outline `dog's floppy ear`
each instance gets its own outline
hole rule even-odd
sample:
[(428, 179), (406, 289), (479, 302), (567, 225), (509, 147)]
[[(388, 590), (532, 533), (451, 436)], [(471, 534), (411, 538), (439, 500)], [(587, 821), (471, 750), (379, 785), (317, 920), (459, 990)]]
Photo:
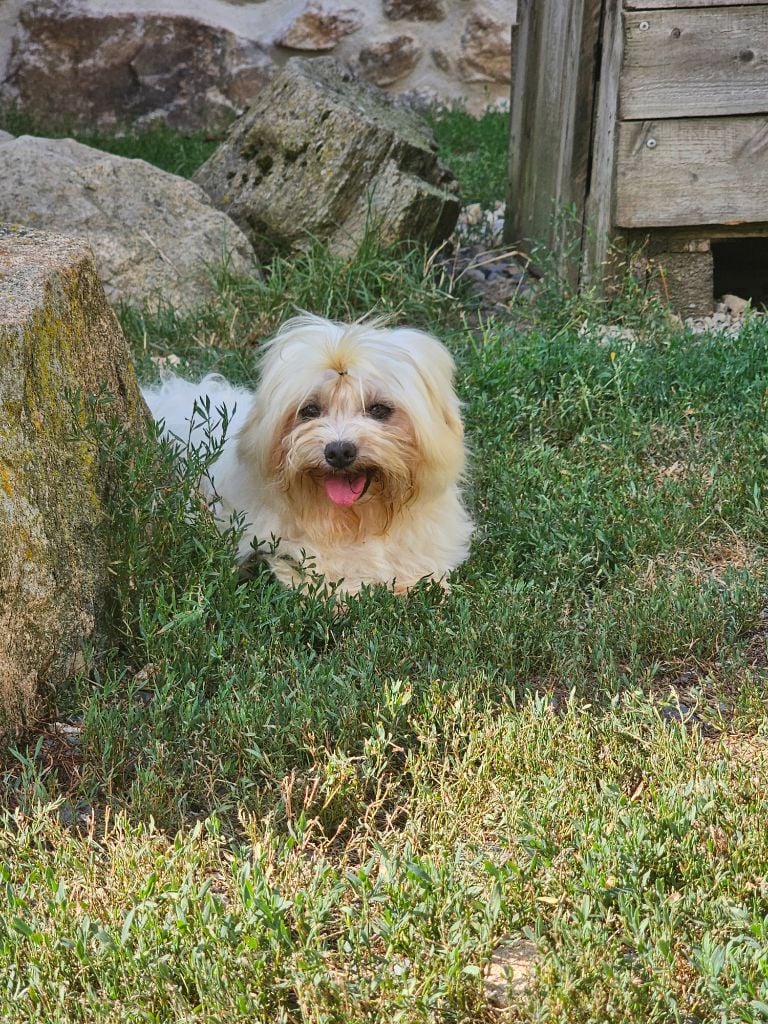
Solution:
[(251, 465), (262, 480), (275, 479), (280, 475), (283, 465), (283, 440), (293, 421), (300, 399), (310, 386), (311, 371), (305, 363), (291, 355), (292, 347), (306, 338), (320, 334), (320, 319), (305, 317), (287, 321), (273, 338), (264, 344), (260, 368), (260, 381), (254, 395), (253, 407), (247, 422), (240, 434), (238, 445), (241, 455)]
[(460, 403), (454, 388), (455, 363), (447, 348), (437, 339), (421, 331), (407, 329), (397, 331), (398, 341), (408, 354), (420, 393), (409, 397), (409, 411), (419, 439), (427, 473), (434, 487), (441, 488), (459, 479), (463, 471), (465, 460), (464, 435)]
[(463, 439), (464, 431), (460, 410), (460, 403), (454, 389), (454, 368), (452, 358), (450, 373), (445, 379), (442, 386), (438, 391), (435, 400), (442, 413), (447, 428), (459, 439)]
[(285, 417), (278, 419), (259, 399), (259, 395), (238, 438), (238, 451), (245, 465), (252, 467), (261, 481), (278, 477), (282, 467), (282, 441), (286, 428)]
[(279, 347), (275, 346), (268, 350), (262, 362), (260, 383), (255, 392), (252, 408), (238, 439), (238, 450), (245, 464), (251, 467), (261, 481), (278, 478), (282, 465), (282, 441), (288, 425), (288, 420), (292, 418), (292, 406), (288, 396), (292, 376), (284, 371)]

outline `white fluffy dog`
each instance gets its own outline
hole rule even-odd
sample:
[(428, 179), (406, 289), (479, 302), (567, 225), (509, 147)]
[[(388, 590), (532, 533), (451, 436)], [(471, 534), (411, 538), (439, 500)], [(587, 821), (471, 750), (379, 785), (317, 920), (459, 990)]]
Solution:
[(199, 418), (190, 426), (196, 401), (209, 402), (211, 411), (226, 408), (230, 422), (223, 447), (201, 488), (223, 530), (235, 516), (244, 517), (245, 528), (239, 545), (238, 558), (244, 562), (256, 546), (281, 582), (299, 587), (315, 574), (350, 595), (365, 585), (384, 584), (400, 594), (425, 577), (441, 582), (468, 556), (472, 525), (459, 491), (466, 458), (459, 402), (453, 388), (454, 362), (443, 344), (425, 333), (411, 328), (390, 329), (373, 322), (346, 325), (305, 314), (287, 322), (264, 349), (260, 383), (255, 393), (232, 385), (213, 375), (196, 384), (174, 377), (143, 393), (155, 418), (165, 423), (165, 433), (192, 445), (204, 440)]

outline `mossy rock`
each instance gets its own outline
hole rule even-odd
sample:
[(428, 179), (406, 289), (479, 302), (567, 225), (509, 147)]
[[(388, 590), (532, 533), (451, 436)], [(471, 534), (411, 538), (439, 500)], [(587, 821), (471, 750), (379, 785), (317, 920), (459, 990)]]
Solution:
[(259, 95), (246, 113), (235, 123), (226, 140), (194, 176), (218, 208), (227, 213), (245, 233), (261, 258), (303, 249), (314, 239), (326, 240), (333, 251), (353, 255), (370, 229), (389, 245), (413, 241), (437, 245), (449, 235), (455, 225), (460, 207), (456, 180), (440, 162), (431, 129), (417, 113), (396, 106), (387, 95), (358, 79), (351, 70), (331, 58), (293, 58)]
[(147, 415), (124, 338), (99, 281), (90, 249), (82, 242), (0, 224), (0, 547), (0, 737), (6, 737), (33, 721), (47, 694), (75, 669), (83, 641), (93, 634), (105, 593), (109, 555), (105, 533), (103, 503), (110, 482), (87, 421), (92, 414), (88, 398), (100, 396), (94, 408), (124, 424), (126, 430), (146, 430)]

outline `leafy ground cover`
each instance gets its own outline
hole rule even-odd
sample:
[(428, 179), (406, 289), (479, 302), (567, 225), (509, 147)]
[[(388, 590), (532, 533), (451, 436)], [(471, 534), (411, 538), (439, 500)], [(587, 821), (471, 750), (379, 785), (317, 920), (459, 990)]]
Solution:
[[(0, 846), (0, 1021), (444, 1022), (756, 1022), (768, 1019), (768, 741), (765, 736), (768, 327), (748, 316), (738, 337), (693, 336), (630, 285), (609, 310), (548, 280), (523, 322), (484, 322), (424, 253), (396, 257), (370, 244), (350, 266), (317, 247), (299, 260), (277, 260), (263, 280), (235, 281), (221, 272), (218, 302), (184, 319), (172, 311), (124, 310), (123, 321), (145, 380), (172, 354), (188, 375), (214, 368), (239, 381), (253, 381), (260, 340), (297, 306), (344, 319), (376, 309), (439, 333), (455, 353), (472, 455), (468, 497), (479, 523), (472, 558), (457, 574), (448, 600), (427, 586), (403, 600), (372, 590), (340, 613), (324, 599), (282, 590), (262, 571), (243, 581), (232, 569), (232, 538), (220, 537), (191, 499), (197, 466), (172, 483), (170, 452), (140, 448), (106, 430), (100, 441), (121, 472), (110, 515), (116, 544), (110, 642), (58, 698), (51, 722), (14, 751), (3, 772)], [(529, 951), (525, 983), (503, 1012), (488, 1003), (482, 974), (501, 940)], [(606, 336), (609, 321), (633, 332)]]

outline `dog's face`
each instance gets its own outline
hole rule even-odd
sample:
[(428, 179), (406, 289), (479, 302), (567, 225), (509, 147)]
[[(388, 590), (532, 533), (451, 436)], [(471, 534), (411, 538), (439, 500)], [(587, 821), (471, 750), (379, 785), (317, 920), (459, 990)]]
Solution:
[(287, 323), (267, 349), (253, 412), (239, 439), (240, 454), (256, 468), (261, 480), (283, 493), (304, 530), (329, 540), (333, 535), (383, 533), (402, 510), (415, 502), (437, 497), (460, 478), (465, 460), (460, 407), (453, 388), (453, 360), (442, 343), (416, 330), (388, 329), (368, 324), (341, 325), (307, 315)]

